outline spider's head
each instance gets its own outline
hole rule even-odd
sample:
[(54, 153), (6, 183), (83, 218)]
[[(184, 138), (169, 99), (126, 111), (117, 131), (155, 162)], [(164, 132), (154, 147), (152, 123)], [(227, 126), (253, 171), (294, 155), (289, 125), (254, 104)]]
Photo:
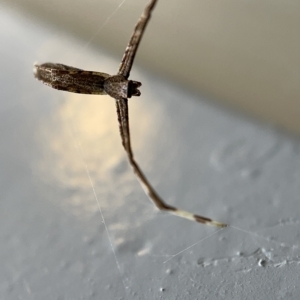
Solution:
[(139, 90), (138, 89), (142, 84), (140, 82), (129, 80), (128, 84), (128, 88), (127, 92), (128, 94), (128, 98), (131, 98), (133, 96), (140, 96), (141, 94)]
[(115, 99), (126, 98), (130, 98), (133, 96), (140, 96), (140, 92), (138, 89), (141, 85), (141, 83), (136, 81), (128, 80), (122, 75), (119, 74), (117, 75), (110, 76), (104, 80), (104, 84), (103, 85), (105, 92)]

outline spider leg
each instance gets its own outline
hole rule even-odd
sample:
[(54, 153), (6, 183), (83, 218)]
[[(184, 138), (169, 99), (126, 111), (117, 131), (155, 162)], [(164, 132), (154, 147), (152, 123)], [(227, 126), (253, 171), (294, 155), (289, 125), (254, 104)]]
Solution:
[(127, 80), (129, 77), (130, 73), (136, 53), (140, 42), (148, 22), (151, 16), (151, 13), (157, 1), (158, 0), (151, 0), (145, 8), (143, 12), (134, 29), (133, 33), (127, 46), (120, 65), (119, 68), (118, 74), (119, 74), (123, 75)]
[(130, 138), (129, 124), (128, 109), (128, 99), (116, 99), (116, 106), (118, 118), (120, 133), (122, 141), (123, 146), (127, 154), (129, 163), (133, 169), (136, 176), (148, 197), (159, 210), (165, 211), (174, 215), (187, 219), (208, 225), (213, 226), (222, 227), (226, 227), (227, 225), (202, 216), (197, 215), (177, 208), (169, 205), (164, 202), (151, 185), (135, 160), (133, 154), (131, 147)]

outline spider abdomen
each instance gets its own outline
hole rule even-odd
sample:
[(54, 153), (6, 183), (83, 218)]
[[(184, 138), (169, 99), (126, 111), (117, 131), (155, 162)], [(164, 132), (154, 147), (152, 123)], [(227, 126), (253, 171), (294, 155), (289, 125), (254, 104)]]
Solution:
[(104, 82), (106, 78), (110, 77), (110, 75), (105, 73), (91, 71), (87, 71), (72, 67), (61, 64), (49, 63), (44, 63), (43, 65), (34, 65), (34, 74), (37, 79), (41, 81), (45, 84), (55, 89), (76, 93), (105, 95), (107, 93), (104, 89)]

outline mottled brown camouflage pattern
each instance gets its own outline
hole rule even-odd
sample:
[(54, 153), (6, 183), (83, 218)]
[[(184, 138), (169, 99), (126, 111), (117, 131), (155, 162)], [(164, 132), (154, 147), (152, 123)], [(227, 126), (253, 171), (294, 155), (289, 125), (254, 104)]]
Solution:
[(159, 210), (165, 211), (180, 217), (208, 225), (220, 227), (226, 227), (227, 225), (177, 208), (166, 204), (160, 197), (151, 185), (143, 173), (135, 160), (131, 146), (130, 137), (128, 109), (128, 98), (132, 96), (139, 96), (141, 92), (137, 89), (141, 86), (140, 82), (128, 80), (136, 53), (143, 34), (157, 0), (151, 0), (144, 10), (136, 26), (123, 56), (117, 75), (111, 76), (105, 73), (87, 71), (59, 64), (47, 63), (40, 65), (36, 65), (34, 71), (35, 77), (39, 80), (55, 89), (78, 93), (89, 94), (108, 94), (116, 99), (116, 107), (122, 144), (127, 154), (129, 162), (134, 172), (141, 184), (145, 192)]

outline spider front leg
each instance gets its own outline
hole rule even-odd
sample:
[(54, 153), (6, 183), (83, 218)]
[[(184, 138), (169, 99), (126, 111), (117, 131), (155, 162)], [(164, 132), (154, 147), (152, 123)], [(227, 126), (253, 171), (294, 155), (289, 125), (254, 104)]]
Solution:
[(229, 225), (222, 223), (218, 222), (208, 218), (195, 214), (183, 210), (167, 204), (160, 197), (151, 185), (145, 176), (132, 156), (131, 159), (129, 156), (129, 161), (139, 181), (145, 192), (154, 205), (161, 211), (165, 211), (169, 213), (186, 219), (204, 224), (211, 226), (220, 227), (226, 227)]
[(164, 202), (154, 189), (140, 168), (138, 164), (135, 160), (131, 147), (130, 138), (129, 122), (128, 111), (128, 99), (116, 99), (116, 106), (118, 118), (119, 128), (123, 146), (127, 154), (128, 160), (136, 176), (145, 192), (154, 205), (161, 211), (165, 211), (171, 214), (193, 221), (212, 226), (221, 227), (227, 227), (227, 225), (202, 216), (197, 215), (183, 210), (170, 205)]

